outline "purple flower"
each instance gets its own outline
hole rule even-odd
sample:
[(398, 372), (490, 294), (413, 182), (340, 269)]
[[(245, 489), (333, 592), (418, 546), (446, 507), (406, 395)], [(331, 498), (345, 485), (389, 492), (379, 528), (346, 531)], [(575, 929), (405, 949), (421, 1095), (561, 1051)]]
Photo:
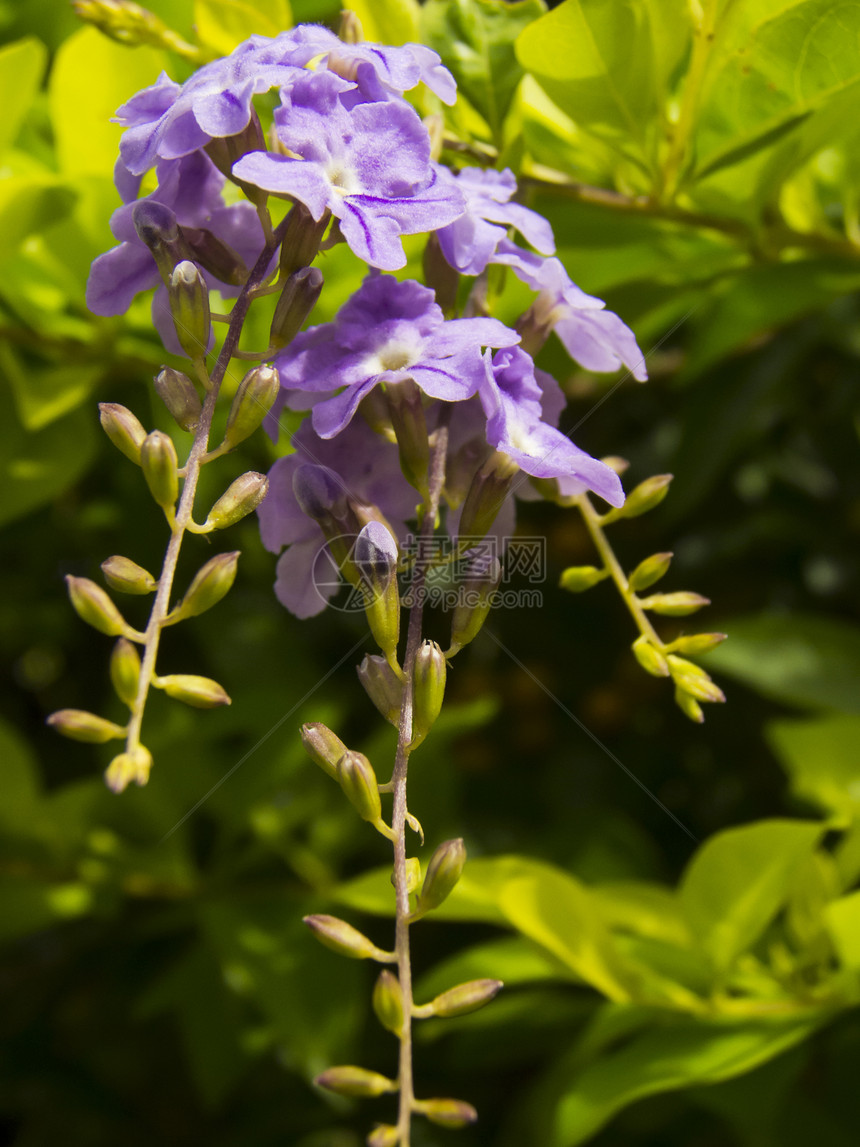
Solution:
[(350, 86), (332, 73), (307, 73), (282, 95), (285, 104), (275, 112), (278, 138), (290, 156), (256, 151), (246, 154), (233, 166), (233, 176), (267, 191), (294, 198), (304, 203), (317, 221), (329, 210), (339, 220), (341, 232), (354, 253), (374, 267), (392, 270), (406, 265), (400, 236), (430, 231), (449, 223), (463, 213), (464, 201), (459, 192), (438, 178), (430, 163), (430, 142), (427, 130), (414, 110), (403, 102), (360, 103), (348, 109), (339, 98)]
[(606, 310), (602, 301), (585, 293), (571, 281), (561, 262), (556, 258), (543, 258), (521, 249), (505, 238), (490, 262), (509, 266), (520, 279), (539, 292), (532, 309), (536, 323), (547, 330), (553, 329), (573, 359), (587, 369), (599, 372), (614, 371), (624, 365), (639, 382), (647, 379), (644, 357), (632, 332), (615, 313)]
[(284, 387), (304, 392), (343, 390), (314, 403), (302, 393), (289, 395), (286, 405), (301, 410), (313, 404), (313, 423), (316, 433), (326, 440), (339, 434), (350, 422), (360, 402), (378, 383), (397, 383), (411, 378), (429, 397), (460, 403), (474, 395), (487, 374), (480, 347), (512, 347), (520, 336), (493, 318), (474, 318), (446, 321), (431, 290), (411, 280), (399, 282), (389, 275), (369, 275), (354, 296), (341, 309), (333, 323), (311, 329), (276, 361)]
[(476, 275), (483, 271), (501, 242), (506, 239), (508, 227), (515, 227), (532, 246), (545, 255), (551, 255), (555, 249), (552, 230), (548, 222), (537, 213), (517, 203), (509, 202), (517, 189), (515, 177), (508, 168), (501, 172), (476, 168), (464, 168), (456, 176), (440, 165), (437, 169), (441, 177), (457, 187), (465, 195), (466, 211), (460, 218), (437, 232), (440, 245), (447, 262), (463, 274)]
[(577, 447), (561, 432), (542, 420), (543, 389), (535, 377), (534, 366), (530, 356), (517, 347), (497, 351), (479, 393), (487, 419), (487, 439), (490, 444), (513, 459), (524, 472), (538, 478), (566, 479), (565, 494), (580, 493), (587, 489), (592, 490), (614, 506), (623, 505), (624, 496), (618, 474)]

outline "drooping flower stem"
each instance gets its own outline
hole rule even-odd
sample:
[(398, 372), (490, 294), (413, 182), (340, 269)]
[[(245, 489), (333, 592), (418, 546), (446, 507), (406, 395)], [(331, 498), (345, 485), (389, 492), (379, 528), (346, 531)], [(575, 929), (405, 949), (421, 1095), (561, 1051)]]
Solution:
[(286, 218), (271, 235), (232, 309), (227, 334), (211, 374), (206, 371), (204, 360), (200, 360), (199, 375), (207, 393), (188, 458), (183, 469), (184, 481), (182, 491), (171, 527), (171, 533), (158, 582), (158, 588), (146, 628), (138, 690), (128, 727), (125, 750), (130, 753), (139, 747), (142, 722), (149, 691), (153, 678), (162, 629), (168, 612), (176, 568), (183, 540), (191, 522), (200, 470), (206, 458), (212, 422), (222, 382), (237, 348), (247, 314), (256, 290), (265, 280), (269, 266), (282, 238), (286, 223)]
[[(398, 733), (398, 741), (393, 776), (394, 883), (396, 899), (396, 926), (395, 945), (399, 980), (404, 1002), (404, 1017), (400, 1034), (398, 1131), (400, 1147), (410, 1147), (411, 1119), (415, 1103), (412, 1062), (412, 1017), (413, 1007), (410, 944), (410, 907), (406, 853), (407, 775), (413, 719), (413, 679), (415, 659), (422, 640), (423, 603), (426, 569), (417, 562), (410, 590), (412, 596), (404, 661), (405, 678)], [(444, 479), (448, 436), (447, 419), (441, 419), (435, 434), (430, 463), (429, 486), (419, 533), (419, 538), (430, 538), (434, 531)], [(448, 412), (449, 404), (443, 404), (443, 414)]]

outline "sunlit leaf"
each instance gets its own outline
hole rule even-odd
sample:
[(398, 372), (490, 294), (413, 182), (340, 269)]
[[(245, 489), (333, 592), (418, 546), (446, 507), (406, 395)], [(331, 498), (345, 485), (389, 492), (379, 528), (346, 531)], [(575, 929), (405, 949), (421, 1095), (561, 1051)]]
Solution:
[(194, 20), (199, 38), (208, 47), (220, 55), (229, 55), (236, 46), (254, 34), (274, 37), (292, 27), (292, 16), (287, 0), (194, 0)]
[(380, 43), (397, 45), (409, 42), (421, 42), (420, 25), (421, 11), (417, 0), (348, 0), (344, 7), (355, 13), (360, 20), (365, 39)]
[(841, 823), (847, 824), (860, 813), (860, 717), (839, 715), (816, 720), (775, 722), (766, 727), (767, 738), (789, 775), (794, 795), (837, 817)]
[(0, 51), (0, 107), (4, 108), (0, 125), (0, 153), (14, 142), (26, 114), (36, 94), (47, 58), (45, 45), (33, 38), (27, 38), (5, 46)]

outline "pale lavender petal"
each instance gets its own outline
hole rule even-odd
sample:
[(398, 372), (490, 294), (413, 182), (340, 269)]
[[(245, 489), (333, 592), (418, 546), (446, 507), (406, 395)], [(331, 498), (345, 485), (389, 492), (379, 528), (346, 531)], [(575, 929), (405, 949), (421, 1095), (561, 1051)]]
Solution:
[(233, 167), (233, 176), (268, 191), (292, 196), (305, 204), (315, 220), (319, 220), (326, 210), (331, 194), (330, 186), (315, 164), (274, 154), (256, 151), (243, 156)]

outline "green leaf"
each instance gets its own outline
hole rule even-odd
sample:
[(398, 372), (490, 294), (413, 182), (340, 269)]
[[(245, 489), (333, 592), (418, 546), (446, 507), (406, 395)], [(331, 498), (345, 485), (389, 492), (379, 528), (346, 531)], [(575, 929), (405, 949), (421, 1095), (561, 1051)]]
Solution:
[(0, 257), (0, 261), (14, 253), (23, 241), (34, 233), (47, 229), (68, 214), (75, 201), (75, 191), (61, 183), (52, 175), (40, 176), (13, 176), (0, 182), (0, 232), (3, 236), (4, 249)]
[(809, 858), (823, 832), (823, 825), (789, 820), (769, 820), (723, 831), (710, 838), (697, 852), (684, 874), (680, 888), (680, 900), (692, 935), (718, 971), (728, 969), (737, 957), (753, 944), (790, 895), (795, 874), (802, 863)]
[(417, 0), (348, 0), (344, 7), (356, 13), (361, 23), (365, 39), (385, 44), (398, 45), (409, 42), (421, 42), (420, 26), (421, 10)]
[(10, 346), (0, 344), (0, 368), (5, 373), (13, 392), (19, 417), (26, 430), (39, 430), (74, 409), (88, 397), (94, 385), (104, 370), (99, 364), (71, 364), (55, 367), (24, 367)]
[(94, 906), (94, 894), (87, 885), (77, 881), (52, 883), (28, 876), (12, 877), (3, 875), (0, 879), (0, 940), (4, 941), (38, 932), (64, 922), (89, 914)]
[(287, 0), (194, 0), (194, 21), (200, 41), (221, 55), (229, 55), (236, 46), (254, 34), (274, 37), (292, 27), (292, 15)]
[(571, 980), (570, 968), (522, 935), (475, 945), (437, 965), (419, 980), (415, 989), (415, 1001), (424, 1002), (460, 983), (475, 979), (488, 978), (501, 980), (507, 988), (549, 980)]
[(28, 37), (0, 48), (0, 106), (4, 110), (0, 122), (0, 154), (14, 143), (25, 116), (37, 93), (46, 62), (48, 52), (43, 44), (34, 38)]
[(765, 729), (766, 738), (788, 773), (794, 795), (835, 816), (840, 824), (847, 825), (860, 814), (860, 716), (839, 715), (821, 719), (801, 721), (791, 720), (770, 723)]
[(456, 80), (460, 91), (487, 122), (494, 142), (501, 147), (504, 121), (523, 73), (514, 51), (514, 41), (521, 31), (545, 12), (544, 0), (428, 0), (421, 11), (425, 42), (438, 52)]
[(860, 676), (860, 627), (813, 614), (763, 614), (722, 621), (714, 626), (731, 635), (730, 639), (708, 654), (708, 668), (737, 678), (767, 697), (791, 704), (860, 715), (860, 690), (856, 687)]
[(846, 967), (860, 972), (860, 890), (834, 901), (824, 909), (829, 931), (842, 964)]

